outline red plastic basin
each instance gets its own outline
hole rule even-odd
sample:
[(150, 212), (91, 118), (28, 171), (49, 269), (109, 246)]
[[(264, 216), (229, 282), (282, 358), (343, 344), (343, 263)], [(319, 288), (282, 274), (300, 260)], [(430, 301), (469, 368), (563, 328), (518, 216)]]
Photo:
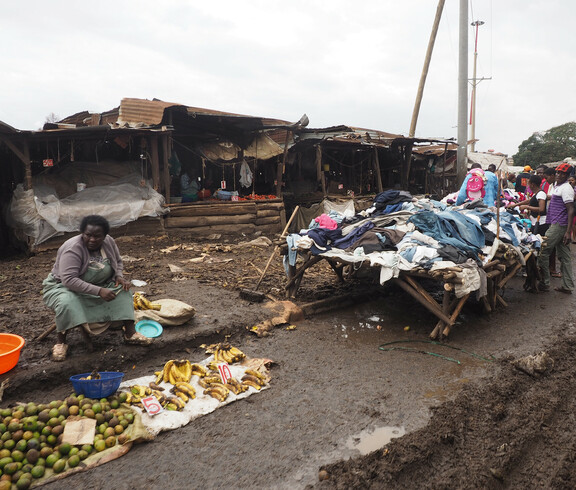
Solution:
[(18, 362), (21, 350), (25, 343), (24, 338), (14, 334), (4, 333), (0, 333), (0, 374), (5, 373), (14, 368)]

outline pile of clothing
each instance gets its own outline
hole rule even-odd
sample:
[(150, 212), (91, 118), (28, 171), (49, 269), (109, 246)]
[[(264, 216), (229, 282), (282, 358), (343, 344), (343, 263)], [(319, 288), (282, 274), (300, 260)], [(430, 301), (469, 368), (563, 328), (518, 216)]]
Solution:
[(492, 259), (500, 241), (515, 247), (521, 258), (530, 248), (540, 248), (541, 237), (530, 233), (526, 224), (519, 217), (501, 209), (499, 215), (499, 234), (496, 208), (486, 208), (481, 199), (458, 206), (449, 206), (445, 203), (429, 199), (416, 199), (406, 191), (388, 190), (377, 195), (371, 207), (351, 217), (345, 217), (334, 210), (313, 219), (308, 228), (287, 236), (288, 254), (284, 258), (284, 267), (295, 266), (299, 251), (310, 250), (313, 255), (336, 258), (343, 262), (360, 265), (366, 262), (375, 267), (380, 267), (380, 284), (399, 276), (400, 271), (408, 271), (416, 268), (430, 270), (457, 265), (464, 270), (461, 277), (466, 283), (457, 291), (457, 296), (462, 296), (468, 292), (478, 290), (481, 285), (482, 266)]

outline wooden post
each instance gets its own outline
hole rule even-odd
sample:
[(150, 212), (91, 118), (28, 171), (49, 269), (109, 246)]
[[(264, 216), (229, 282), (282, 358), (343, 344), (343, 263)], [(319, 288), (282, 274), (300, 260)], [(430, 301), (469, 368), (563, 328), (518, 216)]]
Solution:
[(445, 0), (439, 0), (433, 25), (432, 31), (430, 35), (428, 46), (422, 71), (413, 112), (409, 133), (409, 137), (414, 137), (417, 122), (427, 76), (433, 50), (438, 29), (441, 18)]
[(404, 190), (408, 190), (409, 183), (409, 179), (411, 167), (411, 160), (413, 143), (411, 142), (404, 147), (404, 162), (402, 174), (402, 186)]
[(316, 145), (316, 158), (317, 174), (317, 178), (321, 183), (323, 195), (325, 197), (327, 193), (326, 192), (326, 183), (324, 178), (324, 174), (322, 168), (322, 149), (320, 145)]
[(152, 172), (153, 186), (154, 190), (159, 191), (160, 179), (159, 155), (158, 148), (158, 136), (154, 134), (151, 138), (150, 145), (151, 166)]
[(443, 336), (448, 336), (451, 328), (463, 307), (470, 295), (470, 293), (468, 293), (460, 299), (450, 318), (452, 320), (451, 324), (448, 324), (445, 328), (443, 332)]
[(378, 150), (377, 146), (374, 146), (373, 149), (374, 153), (374, 157), (373, 161), (374, 169), (376, 176), (376, 182), (378, 193), (384, 192), (383, 191), (383, 187), (380, 166), (379, 161)]
[(162, 149), (163, 171), (163, 182), (164, 192), (166, 203), (170, 203), (171, 197), (171, 178), (170, 174), (169, 161), (171, 152), (169, 136), (168, 134), (162, 136)]
[(278, 162), (276, 181), (276, 196), (281, 198), (282, 188), (282, 181), (287, 157), (289, 138), (291, 133), (289, 129), (286, 129), (286, 136), (284, 144), (284, 150), (282, 160)]

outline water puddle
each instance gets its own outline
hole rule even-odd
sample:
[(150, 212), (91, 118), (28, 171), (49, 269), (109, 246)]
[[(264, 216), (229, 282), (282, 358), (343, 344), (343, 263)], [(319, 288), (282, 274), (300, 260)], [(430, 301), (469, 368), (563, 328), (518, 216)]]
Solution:
[(366, 429), (354, 436), (350, 436), (345, 446), (350, 449), (355, 449), (359, 451), (361, 455), (365, 455), (376, 450), (381, 448), (390, 442), (394, 438), (402, 437), (406, 432), (404, 427), (383, 426), (372, 429)]

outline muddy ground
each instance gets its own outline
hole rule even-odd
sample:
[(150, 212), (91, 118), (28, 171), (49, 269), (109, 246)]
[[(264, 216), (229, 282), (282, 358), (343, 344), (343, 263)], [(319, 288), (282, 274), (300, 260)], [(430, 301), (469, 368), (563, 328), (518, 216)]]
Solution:
[[(67, 377), (90, 365), (122, 370), (136, 376), (154, 371), (169, 357), (187, 357), (198, 361), (205, 355), (198, 345), (207, 339), (221, 340), (225, 334), (250, 356), (274, 359), (271, 389), (225, 407), (177, 431), (162, 434), (152, 443), (137, 445), (121, 459), (49, 487), (77, 486), (103, 488), (113, 474), (116, 488), (153, 487), (178, 488), (302, 488), (309, 486), (341, 488), (524, 488), (533, 487), (574, 488), (576, 477), (574, 458), (574, 352), (576, 329), (572, 315), (573, 297), (554, 292), (531, 296), (521, 290), (522, 278), (515, 279), (504, 295), (510, 307), (482, 317), (472, 303), (465, 309), (446, 347), (415, 342), (397, 345), (437, 353), (443, 357), (399, 350), (384, 351), (377, 348), (386, 342), (426, 340), (434, 322), (428, 313), (398, 290), (376, 288), (381, 295), (377, 301), (299, 321), (295, 330), (276, 327), (268, 337), (258, 338), (247, 330), (269, 314), (260, 304), (239, 300), (238, 289), (254, 287), (273, 247), (241, 247), (255, 236), (197, 242), (182, 236), (118, 238), (128, 277), (149, 282), (145, 289), (151, 300), (170, 296), (196, 306), (197, 316), (185, 330), (204, 333), (177, 346), (159, 343), (152, 349), (122, 346), (119, 332), (110, 332), (95, 339), (96, 353), (88, 354), (79, 334), (71, 337), (70, 359), (62, 366), (49, 361), (52, 336), (42, 343), (33, 339), (53, 322), (41, 299), (41, 282), (52, 266), (55, 250), (2, 261), (0, 271), (0, 329), (22, 335), (28, 341), (17, 369), (0, 379), (12, 378), (1, 406), (20, 400), (48, 401), (68, 393)], [(329, 268), (321, 267), (308, 273), (295, 303), (301, 304), (359, 290), (360, 281), (340, 286)], [(545, 350), (552, 357), (555, 367), (533, 377), (513, 367), (512, 361)], [(407, 434), (365, 456), (359, 456), (358, 442), (381, 427)], [(283, 299), (284, 272), (280, 260), (274, 260), (260, 288), (272, 299)], [(171, 272), (170, 265), (182, 268)]]

